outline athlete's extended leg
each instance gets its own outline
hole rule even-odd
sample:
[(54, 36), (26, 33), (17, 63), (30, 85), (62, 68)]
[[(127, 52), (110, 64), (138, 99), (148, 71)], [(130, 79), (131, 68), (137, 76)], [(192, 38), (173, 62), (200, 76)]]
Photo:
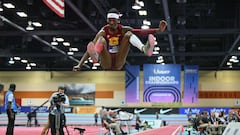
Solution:
[(143, 47), (143, 51), (146, 55), (150, 57), (151, 55), (152, 57), (154, 47), (155, 45), (155, 37), (151, 34), (148, 35), (148, 40), (145, 46)]

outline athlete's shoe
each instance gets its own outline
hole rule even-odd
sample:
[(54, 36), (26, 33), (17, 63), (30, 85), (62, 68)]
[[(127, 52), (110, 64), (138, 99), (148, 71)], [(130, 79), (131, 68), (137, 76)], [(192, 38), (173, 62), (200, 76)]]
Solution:
[(95, 46), (93, 42), (90, 42), (87, 46), (87, 51), (93, 61), (93, 63), (97, 63), (99, 58), (99, 55), (95, 49)]
[(143, 47), (143, 51), (146, 55), (150, 57), (151, 55), (152, 57), (154, 47), (155, 45), (155, 37), (151, 34), (148, 35), (148, 40), (145, 46)]

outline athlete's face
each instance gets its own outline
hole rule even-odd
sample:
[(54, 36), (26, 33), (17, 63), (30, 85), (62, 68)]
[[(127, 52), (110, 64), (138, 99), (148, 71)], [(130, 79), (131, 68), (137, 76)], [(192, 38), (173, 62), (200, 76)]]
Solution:
[(108, 18), (107, 20), (108, 24), (109, 25), (111, 29), (117, 29), (118, 24), (119, 20), (119, 19), (112, 18)]

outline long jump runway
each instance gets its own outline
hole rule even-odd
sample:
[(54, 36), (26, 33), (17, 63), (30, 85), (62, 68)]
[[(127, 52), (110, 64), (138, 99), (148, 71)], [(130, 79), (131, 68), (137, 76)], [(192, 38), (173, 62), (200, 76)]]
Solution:
[[(147, 130), (136, 133), (132, 133), (132, 135), (179, 135), (179, 134), (181, 130), (181, 126), (177, 125), (169, 125), (171, 126), (159, 127), (161, 128), (151, 129)], [(74, 130), (74, 128), (83, 128), (87, 130), (84, 133), (84, 135), (104, 135), (101, 133), (105, 133), (108, 131), (100, 126), (68, 126), (67, 128), (69, 132), (69, 135), (79, 135), (80, 134), (78, 130)], [(43, 127), (29, 127), (19, 126), (15, 126), (14, 131), (14, 135), (41, 135), (41, 130), (42, 132)], [(6, 126), (1, 126), (0, 129), (0, 135), (4, 135), (6, 132)], [(65, 135), (68, 135), (68, 134), (65, 127), (64, 129)], [(49, 131), (48, 135), (51, 135), (50, 130)]]

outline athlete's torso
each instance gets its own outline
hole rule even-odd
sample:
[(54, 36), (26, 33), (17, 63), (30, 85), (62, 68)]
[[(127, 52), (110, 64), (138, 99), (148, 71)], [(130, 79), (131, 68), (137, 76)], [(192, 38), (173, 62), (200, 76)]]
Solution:
[(105, 33), (106, 34), (105, 39), (108, 45), (108, 49), (109, 53), (117, 53), (119, 50), (120, 44), (123, 36), (122, 33), (122, 25), (118, 24), (117, 31), (114, 33), (110, 33), (110, 29), (108, 25), (105, 25), (103, 28), (103, 29)]

